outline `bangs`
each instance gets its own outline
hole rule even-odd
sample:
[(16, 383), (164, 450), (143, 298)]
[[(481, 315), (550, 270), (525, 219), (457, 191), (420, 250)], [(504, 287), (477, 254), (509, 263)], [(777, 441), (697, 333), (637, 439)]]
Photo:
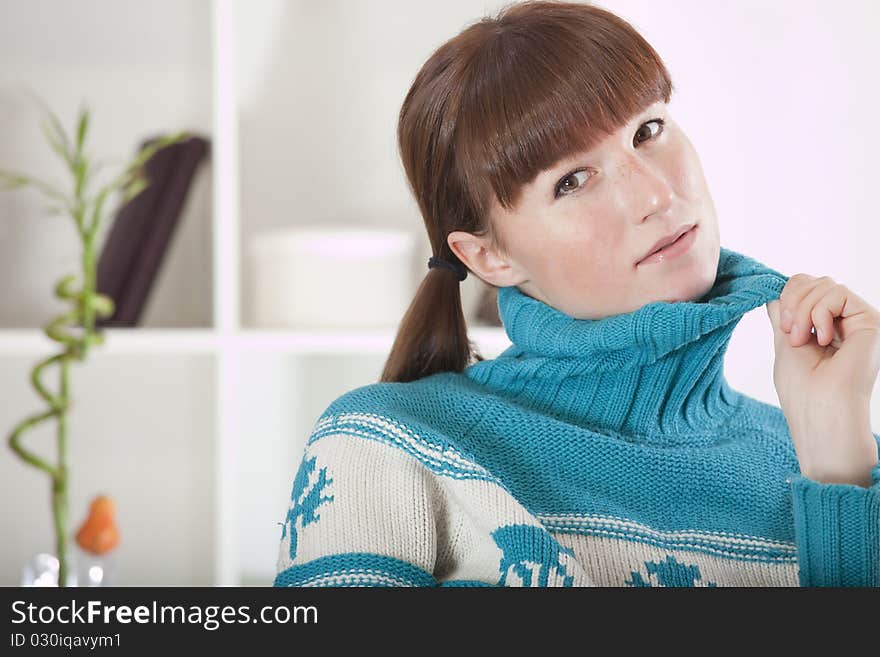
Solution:
[(601, 9), (585, 5), (531, 16), (528, 24), (518, 25), (515, 7), (487, 28), (491, 33), (484, 45), (472, 58), (462, 94), (462, 103), (455, 135), (458, 173), (482, 217), (487, 217), (491, 206), (490, 187), (501, 206), (508, 210), (517, 204), (522, 187), (563, 158), (586, 151), (656, 101), (668, 102), (673, 89), (669, 73), (657, 53), (627, 22)]

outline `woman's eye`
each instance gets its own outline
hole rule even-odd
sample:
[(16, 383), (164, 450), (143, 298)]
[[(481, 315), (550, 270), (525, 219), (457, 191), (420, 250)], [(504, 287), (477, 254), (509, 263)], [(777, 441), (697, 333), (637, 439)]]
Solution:
[[(663, 119), (655, 118), (643, 124), (636, 133), (634, 141), (635, 145), (653, 138), (660, 134), (663, 130), (664, 123)], [(645, 129), (652, 124), (657, 124), (657, 128), (653, 131), (649, 128)], [(638, 140), (641, 135), (645, 139)]]
[(559, 197), (570, 193), (581, 186), (585, 181), (587, 175), (587, 171), (582, 169), (571, 173), (562, 178), (557, 185), (555, 193), (555, 197)]

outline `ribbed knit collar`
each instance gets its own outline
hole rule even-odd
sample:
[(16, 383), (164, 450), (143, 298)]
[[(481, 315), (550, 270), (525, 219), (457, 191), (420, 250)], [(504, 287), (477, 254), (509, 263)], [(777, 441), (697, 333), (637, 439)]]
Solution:
[(723, 359), (734, 328), (745, 313), (779, 297), (788, 277), (750, 258), (721, 247), (715, 285), (699, 300), (686, 302), (651, 302), (632, 312), (591, 320), (575, 319), (511, 286), (498, 289), (498, 311), (512, 346), (497, 358), (472, 365), (465, 374), (503, 397), (566, 422), (611, 433), (632, 440), (670, 444), (709, 444), (720, 438), (718, 429), (727, 421), (740, 402), (741, 394), (730, 388), (723, 374)]

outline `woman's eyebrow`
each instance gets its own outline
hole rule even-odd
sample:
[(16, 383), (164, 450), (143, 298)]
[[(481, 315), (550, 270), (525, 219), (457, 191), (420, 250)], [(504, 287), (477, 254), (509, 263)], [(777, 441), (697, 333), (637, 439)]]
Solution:
[(580, 151), (575, 153), (560, 160), (547, 169), (542, 172), (542, 176), (552, 177), (566, 173), (580, 162), (590, 157), (594, 149)]

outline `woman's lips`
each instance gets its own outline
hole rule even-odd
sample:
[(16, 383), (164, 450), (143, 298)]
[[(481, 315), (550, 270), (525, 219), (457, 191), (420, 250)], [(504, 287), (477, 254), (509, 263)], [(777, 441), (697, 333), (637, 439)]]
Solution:
[(696, 234), (699, 224), (697, 224), (689, 230), (684, 233), (674, 242), (653, 253), (637, 263), (637, 266), (659, 263), (674, 259), (687, 252), (696, 240)]

